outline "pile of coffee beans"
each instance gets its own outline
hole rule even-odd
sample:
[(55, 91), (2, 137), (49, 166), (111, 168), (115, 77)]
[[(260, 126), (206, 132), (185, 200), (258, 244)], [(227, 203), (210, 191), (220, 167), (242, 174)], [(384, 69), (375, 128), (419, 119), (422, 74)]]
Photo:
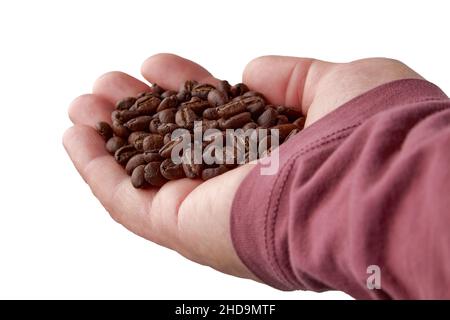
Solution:
[[(178, 91), (166, 90), (155, 84), (151, 87), (151, 91), (142, 93), (135, 97), (128, 97), (118, 101), (111, 115), (112, 125), (106, 122), (99, 122), (96, 129), (106, 142), (106, 148), (125, 169), (134, 187), (138, 188), (151, 187), (160, 187), (169, 180), (184, 178), (199, 178), (205, 180), (212, 178), (236, 167), (238, 163), (207, 164), (202, 161), (200, 163), (192, 161), (191, 156), (186, 153), (182, 158), (191, 160), (180, 163), (174, 162), (171, 156), (173, 150), (181, 140), (182, 136), (173, 137), (172, 133), (177, 129), (184, 128), (192, 137), (195, 131), (205, 132), (209, 129), (217, 129), (224, 134), (227, 129), (257, 130), (266, 129), (279, 129), (279, 144), (284, 142), (303, 129), (305, 118), (298, 111), (282, 106), (269, 105), (261, 93), (250, 91), (243, 82), (232, 86), (226, 81), (220, 81), (216, 87), (212, 85), (189, 80), (184, 83)], [(208, 142), (202, 141), (202, 147), (208, 147)], [(264, 141), (269, 144), (268, 150), (270, 151), (270, 141)]]

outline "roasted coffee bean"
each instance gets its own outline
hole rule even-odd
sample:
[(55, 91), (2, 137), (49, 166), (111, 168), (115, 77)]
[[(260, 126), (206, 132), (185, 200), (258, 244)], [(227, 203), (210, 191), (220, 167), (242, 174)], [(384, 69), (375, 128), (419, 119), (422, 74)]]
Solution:
[(167, 143), (159, 150), (159, 154), (164, 158), (170, 158), (171, 156), (172, 151), (175, 146), (182, 142), (182, 137), (178, 137), (177, 139), (171, 140)]
[(145, 165), (147, 163), (143, 154), (137, 154), (135, 155), (129, 159), (126, 165), (125, 170), (128, 175), (131, 175), (134, 169), (139, 166), (141, 165)]
[(280, 125), (289, 123), (289, 120), (287, 116), (283, 115), (278, 115), (277, 118), (277, 125)]
[(162, 124), (158, 126), (157, 132), (162, 135), (164, 135), (168, 133), (172, 133), (175, 130), (179, 128), (179, 127), (177, 124), (173, 123), (162, 123)]
[(127, 139), (126, 138), (130, 135), (130, 131), (123, 125), (118, 121), (116, 120), (117, 121), (113, 121), (112, 127), (114, 135)]
[(140, 114), (137, 110), (133, 110), (129, 109), (131, 110), (117, 110), (113, 111), (112, 116), (113, 123), (115, 121), (117, 121), (122, 124), (123, 124), (132, 119), (139, 116)]
[(136, 99), (138, 100), (143, 97), (145, 96), (152, 95), (152, 93), (148, 91), (143, 91), (145, 92), (141, 92), (137, 94)]
[(231, 86), (228, 81), (224, 80), (221, 81), (220, 80), (217, 86), (217, 90), (218, 90), (224, 93), (229, 97), (230, 95)]
[(158, 133), (158, 128), (161, 124), (159, 117), (158, 117), (151, 119), (149, 126), (149, 131), (152, 133)]
[(193, 149), (187, 149), (183, 155), (182, 161), (183, 160), (182, 166), (185, 174), (187, 178), (191, 178), (191, 179), (199, 177), (201, 177), (201, 172), (203, 169), (203, 164), (199, 163), (195, 163), (194, 158), (194, 153)]
[(163, 159), (159, 153), (158, 151), (145, 151), (143, 154), (144, 160), (148, 163), (152, 162), (157, 161), (161, 162)]
[(179, 179), (185, 177), (185, 174), (181, 163), (177, 164), (173, 163), (171, 159), (166, 159), (161, 163), (160, 168), (160, 170), (163, 177), (169, 180), (174, 180)]
[(258, 117), (257, 122), (261, 127), (263, 127), (267, 128), (273, 126), (277, 123), (277, 116), (278, 114), (275, 109), (269, 107)]
[(165, 89), (164, 89), (155, 83), (155, 84), (152, 85), (151, 90), (152, 94), (156, 96), (161, 96), (162, 93), (165, 92)]
[(143, 151), (143, 142), (145, 138), (145, 137), (149, 136), (149, 133), (147, 132), (142, 131), (138, 131), (136, 132), (132, 132), (128, 138), (128, 142), (129, 144), (134, 146), (135, 149), (139, 151)]
[(168, 97), (175, 96), (176, 96), (178, 92), (173, 90), (168, 90), (164, 91), (161, 95), (161, 99), (164, 99)]
[(145, 165), (140, 165), (133, 170), (131, 176), (131, 182), (134, 188), (143, 188), (145, 187), (147, 183), (146, 183), (144, 171)]
[(285, 123), (287, 124), (281, 124), (270, 128), (270, 130), (275, 129), (277, 129), (279, 133), (279, 137), (280, 141), (284, 141), (287, 136), (289, 135), (292, 130), (298, 129), (298, 128), (295, 124), (289, 123)]
[(125, 166), (130, 158), (139, 152), (131, 145), (125, 145), (117, 150), (114, 155), (117, 162), (123, 166)]
[(186, 80), (181, 86), (179, 91), (186, 91), (191, 92), (193, 89), (198, 83), (197, 81), (193, 80)]
[(208, 84), (198, 84), (194, 86), (191, 91), (191, 95), (194, 97), (198, 97), (202, 99), (207, 99), (208, 95), (210, 91), (215, 89), (216, 88), (212, 85)]
[(193, 111), (198, 114), (202, 114), (202, 112), (206, 109), (210, 107), (209, 102), (201, 99), (197, 97), (192, 97), (190, 100), (181, 104), (181, 108), (185, 108), (187, 107), (191, 109)]
[(120, 148), (127, 144), (127, 141), (124, 139), (120, 137), (116, 136), (114, 136), (107, 141), (106, 146), (105, 146), (107, 151), (112, 154), (113, 154)]
[(164, 139), (163, 140), (164, 144), (167, 144), (170, 140), (171, 142), (171, 133), (168, 133), (164, 135)]
[(129, 110), (132, 111), (136, 111), (141, 115), (151, 115), (155, 112), (161, 101), (162, 100), (152, 94), (150, 95), (146, 95), (138, 99), (135, 103)]
[(304, 127), (306, 118), (302, 116), (302, 117), (299, 118), (293, 122), (299, 129), (303, 129)]
[(277, 106), (276, 109), (279, 114), (284, 115), (288, 117), (289, 121), (294, 121), (300, 117), (302, 117), (302, 113), (292, 108), (287, 107), (283, 106)]
[(255, 129), (259, 126), (254, 122), (250, 122), (246, 123), (242, 128), (244, 131), (251, 129)]
[(176, 96), (179, 103), (182, 103), (191, 99), (191, 95), (190, 91), (185, 90), (181, 90)]
[(238, 83), (230, 88), (230, 94), (233, 98), (238, 96), (242, 95), (248, 91), (249, 91), (248, 87), (244, 84), (242, 83)]
[(263, 94), (255, 91), (248, 91), (242, 95), (242, 98), (253, 97), (259, 97), (263, 99), (264, 101), (265, 99), (265, 98)]
[(221, 129), (236, 129), (241, 127), (245, 124), (251, 121), (251, 114), (248, 112), (245, 112), (238, 114), (231, 117), (227, 119), (220, 118), (218, 121), (219, 125)]
[(168, 109), (165, 109), (159, 112), (158, 113), (158, 117), (161, 123), (173, 123), (175, 122), (175, 118), (176, 108), (172, 108)]
[(189, 129), (193, 129), (194, 121), (197, 120), (197, 116), (189, 107), (185, 107), (180, 109), (176, 112), (175, 118), (175, 122), (178, 126)]
[(251, 112), (253, 118), (256, 119), (265, 111), (265, 103), (263, 99), (257, 96), (252, 96), (241, 100), (246, 104), (247, 111)]
[(113, 135), (113, 130), (110, 125), (106, 122), (101, 121), (103, 122), (98, 122), (96, 125), (96, 129), (97, 131), (102, 137), (105, 141), (108, 141)]
[(208, 101), (210, 105), (214, 107), (226, 104), (229, 101), (228, 96), (227, 94), (222, 91), (215, 89), (210, 91), (209, 92), (207, 98)]
[(159, 151), (160, 148), (164, 145), (163, 140), (163, 136), (160, 134), (150, 134), (144, 138), (142, 146), (144, 151)]
[(214, 120), (216, 120), (220, 118), (219, 114), (218, 113), (217, 108), (208, 108), (203, 111), (203, 114), (202, 114), (205, 119)]
[(246, 111), (246, 106), (244, 102), (240, 101), (233, 101), (224, 105), (217, 107), (217, 112), (219, 116), (225, 119), (227, 119), (233, 116)]
[(202, 170), (201, 178), (205, 181), (220, 175), (228, 171), (229, 170), (225, 165), (221, 165), (217, 167), (207, 168)]
[(166, 109), (175, 108), (178, 106), (178, 102), (179, 103), (177, 98), (176, 95), (172, 95), (163, 99), (156, 110), (158, 112), (159, 112)]
[(166, 183), (168, 181), (162, 175), (160, 170), (161, 162), (159, 161), (152, 161), (145, 166), (144, 171), (144, 177), (147, 182), (151, 185), (156, 187), (160, 187)]
[(124, 126), (133, 132), (136, 131), (143, 131), (148, 129), (150, 121), (152, 120), (152, 116), (139, 116), (137, 117), (132, 119), (125, 123)]
[(292, 130), (284, 140), (284, 142), (288, 141), (290, 139), (300, 131), (300, 129), (296, 128), (297, 129)]
[(119, 110), (127, 110), (135, 103), (137, 99), (134, 97), (128, 97), (118, 101), (115, 106), (116, 109)]
[[(204, 132), (209, 129), (218, 129), (219, 127), (219, 125), (217, 121), (215, 120), (202, 119), (202, 121), (197, 121), (199, 122), (194, 123), (194, 131), (199, 130), (200, 130), (203, 132)], [(201, 129), (200, 127), (201, 124)]]

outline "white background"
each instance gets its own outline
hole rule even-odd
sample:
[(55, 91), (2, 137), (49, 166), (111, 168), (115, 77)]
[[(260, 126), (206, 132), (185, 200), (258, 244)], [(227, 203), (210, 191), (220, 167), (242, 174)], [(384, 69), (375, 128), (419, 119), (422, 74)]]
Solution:
[(238, 82), (245, 64), (254, 57), (267, 54), (304, 56), (336, 61), (347, 61), (370, 56), (385, 56), (399, 58), (445, 91), (450, 92), (449, 6), (447, 1), (310, 1), (306, 4), (299, 1), (79, 1), (16, 1), (0, 1), (0, 140), (0, 298), (222, 298), (309, 299), (350, 298), (342, 293), (280, 292), (266, 286), (220, 274), (208, 268), (194, 264), (172, 252), (139, 238), (112, 221), (74, 169), (61, 144), (62, 133), (70, 124), (66, 114), (68, 105), (76, 96), (89, 91), (96, 77), (109, 70), (121, 70), (138, 77), (141, 62), (147, 57), (158, 52), (173, 52), (199, 62), (219, 77)]

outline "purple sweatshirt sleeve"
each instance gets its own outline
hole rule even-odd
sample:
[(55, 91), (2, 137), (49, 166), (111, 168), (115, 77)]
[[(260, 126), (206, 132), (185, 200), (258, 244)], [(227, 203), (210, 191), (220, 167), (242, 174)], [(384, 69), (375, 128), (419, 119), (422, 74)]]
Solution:
[[(265, 283), (282, 290), (341, 290), (359, 299), (407, 299), (450, 298), (450, 101), (440, 89), (427, 81), (409, 79), (396, 81), (380, 86), (350, 101), (315, 123), (281, 146), (279, 150), (279, 170), (273, 175), (261, 175), (260, 164), (245, 178), (234, 199), (231, 217), (231, 234), (237, 253), (248, 268)], [(366, 282), (369, 276), (368, 267), (374, 265), (380, 267), (381, 288), (369, 289)]]

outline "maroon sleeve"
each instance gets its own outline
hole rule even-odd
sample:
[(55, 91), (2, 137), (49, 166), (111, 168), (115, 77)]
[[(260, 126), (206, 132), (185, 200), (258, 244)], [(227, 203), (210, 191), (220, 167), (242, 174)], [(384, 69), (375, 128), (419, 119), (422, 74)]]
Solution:
[[(259, 164), (243, 181), (234, 199), (231, 217), (231, 229), (233, 242), (239, 256), (249, 269), (265, 283), (283, 290), (341, 290), (356, 298), (395, 299), (426, 298), (450, 298), (450, 101), (438, 87), (426, 81), (409, 79), (391, 82), (376, 88), (350, 101), (315, 123), (281, 146), (279, 150), (279, 170), (273, 175), (262, 175)], [(367, 267), (376, 265), (380, 268), (381, 289), (369, 289), (366, 282), (372, 271)]]

